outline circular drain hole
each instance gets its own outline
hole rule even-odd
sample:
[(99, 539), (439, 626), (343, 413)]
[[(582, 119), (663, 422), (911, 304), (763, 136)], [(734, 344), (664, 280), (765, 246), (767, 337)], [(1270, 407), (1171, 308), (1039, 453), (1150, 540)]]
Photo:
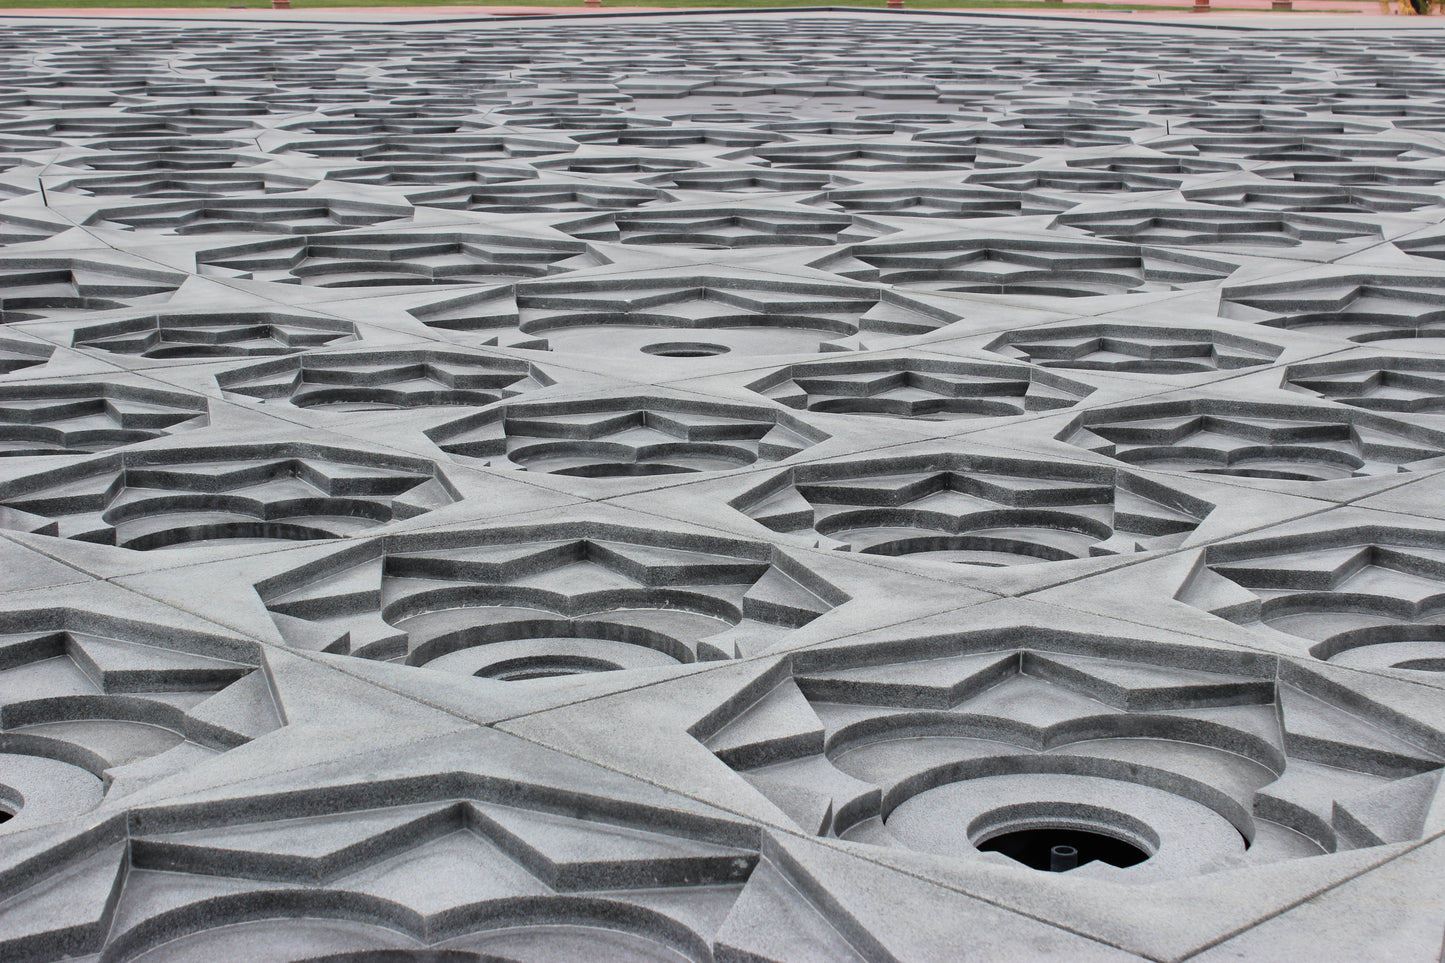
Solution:
[(683, 358), (709, 357), (728, 353), (730, 349), (724, 345), (710, 343), (692, 342), (663, 342), (643, 346), (640, 350), (644, 353), (660, 357)]
[(978, 844), (978, 850), (997, 852), (1036, 870), (1063, 872), (1096, 860), (1121, 868), (1127, 868), (1147, 860), (1151, 855), (1135, 845), (1113, 836), (1071, 828), (1040, 827), (1001, 834)]
[(572, 655), (542, 655), (505, 660), (480, 668), (472, 675), (503, 681), (524, 681), (534, 679), (618, 670), (625, 667), (617, 663), (600, 658)]

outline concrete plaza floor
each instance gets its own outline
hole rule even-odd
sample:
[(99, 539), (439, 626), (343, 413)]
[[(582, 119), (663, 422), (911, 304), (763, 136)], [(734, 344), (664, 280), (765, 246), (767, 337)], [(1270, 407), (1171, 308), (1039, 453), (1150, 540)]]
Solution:
[(474, 8), (7, 12), (0, 20), (0, 945), (3, 961), (306, 960), (332, 963), (1002, 961), (1439, 961), (1445, 925), (1445, 106), (1445, 19), (1318, 13), (1096, 14), (1042, 8), (1019, 13), (828, 11), (628, 14)]

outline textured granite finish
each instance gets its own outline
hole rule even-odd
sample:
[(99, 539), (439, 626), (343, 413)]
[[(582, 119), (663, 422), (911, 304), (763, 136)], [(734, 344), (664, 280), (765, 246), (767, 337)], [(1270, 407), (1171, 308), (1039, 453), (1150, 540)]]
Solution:
[(11, 23), (0, 42), (0, 960), (104, 963), (225, 960), (355, 963), (753, 963), (1441, 959), (1445, 900), (1445, 34), (1229, 29), (822, 11), (435, 25)]

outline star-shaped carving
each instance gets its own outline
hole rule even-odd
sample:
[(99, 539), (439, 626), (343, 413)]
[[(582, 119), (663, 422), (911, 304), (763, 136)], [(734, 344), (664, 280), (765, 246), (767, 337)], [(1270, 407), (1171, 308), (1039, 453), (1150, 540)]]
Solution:
[(391, 135), (413, 136), (418, 135), (443, 135), (469, 132), (491, 126), (484, 121), (455, 115), (450, 111), (419, 110), (400, 108), (381, 113), (381, 109), (374, 108), (368, 111), (357, 109), (348, 112), (351, 116), (329, 116), (324, 119), (306, 120), (283, 126), (282, 130), (334, 136)]
[(286, 193), (307, 189), (315, 182), (312, 178), (263, 173), (224, 170), (163, 173), (141, 173), (113, 176), (95, 176), (74, 178), (49, 189), (102, 197), (151, 198), (216, 198), (240, 195), (256, 195)]
[(729, 469), (783, 460), (828, 437), (801, 422), (770, 409), (639, 398), (620, 398), (601, 400), (521, 403), (457, 420), (427, 432), (444, 451), (480, 458), (504, 458), (526, 470), (593, 478), (620, 477)]
[(231, 150), (167, 149), (162, 144), (154, 144), (150, 150), (143, 148), (131, 151), (95, 153), (67, 160), (64, 166), (92, 170), (119, 172), (153, 172), (168, 171), (191, 172), (222, 171), (240, 167), (248, 167), (265, 163), (265, 157), (245, 155)]
[(549, 142), (517, 137), (473, 134), (459, 135), (418, 135), (384, 134), (353, 138), (325, 137), (293, 142), (282, 148), (282, 152), (302, 153), (313, 157), (344, 158), (370, 162), (409, 162), (488, 158), (522, 158), (568, 152), (575, 149), (575, 145), (563, 142)]
[(443, 552), (401, 542), (385, 548), (374, 543), (369, 562), (349, 557), (267, 581), (262, 597), (291, 645), (505, 680), (644, 667), (735, 657), (761, 651), (845, 600), (847, 596), (810, 574), (805, 587), (792, 565), (769, 561), (769, 553), (709, 539), (670, 539), (651, 532), (645, 540), (618, 528), (598, 527), (582, 535), (572, 524), (534, 529), (479, 530)]
[(102, 115), (73, 115), (66, 112), (55, 112), (46, 117), (38, 117), (16, 121), (0, 122), (0, 135), (13, 135), (85, 140), (189, 134), (225, 131), (252, 127), (250, 120), (215, 118), (185, 117), (158, 117)]
[(486, 185), (517, 182), (537, 178), (537, 171), (523, 167), (509, 167), (497, 165), (430, 163), (389, 163), (327, 171), (326, 179), (331, 180), (380, 186), (442, 185)]
[(1345, 529), (1320, 531), (1282, 548), (1266, 544), (1227, 544), (1206, 553), (1206, 568), (1192, 576), (1179, 593), (1179, 599), (1248, 627), (1263, 627), (1301, 641), (1302, 647), (1315, 658), (1357, 668), (1430, 672), (1445, 671), (1445, 629), (1439, 616), (1445, 604), (1445, 543), (1431, 534), (1399, 531), (1369, 532)]
[(418, 459), (375, 455), (318, 453), (306, 445), (277, 444), (158, 450), (119, 456), (86, 463), (58, 476), (46, 474), (15, 480), (4, 491), (5, 527), (143, 551), (217, 540), (304, 540), (336, 538), (397, 519), (413, 517), (454, 501), (456, 497), (434, 464)]
[(194, 200), (102, 210), (87, 220), (86, 224), (100, 224), (127, 230), (153, 231), (183, 235), (214, 233), (254, 232), (276, 235), (308, 235), (342, 230), (411, 217), (413, 212), (409, 205), (365, 203), (316, 197), (298, 198), (269, 198)]
[(1182, 374), (1216, 370), (1230, 370), (1269, 363), (1283, 351), (1280, 346), (1242, 338), (1206, 328), (1189, 329), (1117, 324), (1091, 324), (1055, 326), (1017, 330), (1000, 336), (988, 345), (988, 350), (1046, 367), (1159, 374)]
[[(1051, 149), (1113, 146), (1130, 143), (1130, 138), (1124, 135), (1096, 132), (1091, 129), (1080, 129), (1069, 122), (1055, 126), (1039, 121), (1036, 125), (1024, 125), (1019, 128), (993, 127), (972, 127), (927, 131), (914, 135), (914, 140), (950, 145), (978, 148)], [(1093, 125), (1082, 124), (1087, 128)]]
[(758, 145), (786, 140), (782, 135), (765, 131), (731, 129), (724, 127), (669, 127), (645, 127), (592, 131), (570, 135), (572, 139), (582, 144), (609, 144), (621, 147), (643, 147), (651, 149), (681, 149), (706, 146), (732, 148), (754, 147)]
[(410, 194), (407, 199), (418, 206), (497, 213), (518, 213), (623, 210), (653, 205), (674, 199), (662, 191), (652, 188), (580, 183), (534, 182), (521, 185), (474, 187)]
[(1424, 358), (1377, 358), (1290, 366), (1286, 373), (1285, 385), (1317, 394), (1336, 402), (1370, 410), (1414, 413), (1445, 411), (1445, 362)]
[(166, 271), (109, 264), (100, 261), (65, 258), (39, 257), (0, 261), (0, 322), (23, 321), (45, 316), (53, 312), (73, 310), (103, 310), (164, 301), (180, 286), (185, 276)]
[[(0, 709), (6, 753), (7, 806), (0, 831), (7, 834), (52, 824), (62, 833), (67, 822), (193, 765), (199, 765), (283, 726), (267, 689), (258, 648), (238, 641), (177, 632), (169, 638), (156, 628), (116, 623), (99, 632), (68, 628), (23, 631), (13, 623), (0, 635)], [(42, 622), (70, 626), (87, 621), (81, 611), (58, 608), (27, 613)]]
[(1273, 180), (1292, 181), (1308, 184), (1351, 186), (1362, 185), (1408, 186), (1413, 187), (1432, 186), (1445, 181), (1445, 171), (1414, 166), (1374, 164), (1331, 164), (1323, 165), (1292, 164), (1257, 169), (1254, 173), (1258, 176)]
[(850, 349), (846, 340), (858, 335), (879, 338), (928, 333), (957, 318), (931, 306), (917, 304), (904, 297), (861, 285), (796, 282), (745, 273), (691, 273), (686, 277), (648, 275), (597, 280), (542, 282), (518, 285), (515, 301), (492, 294), (468, 297), (412, 309), (411, 313), (428, 325), (446, 328), (491, 328), (518, 323), (529, 347), (585, 351), (609, 356), (692, 357), (725, 354), (772, 354)]
[(962, 218), (1005, 217), (1058, 212), (1074, 205), (1067, 202), (1055, 201), (1022, 192), (986, 189), (976, 190), (933, 188), (887, 188), (871, 189), (837, 190), (809, 199), (805, 203), (864, 215)]
[(1028, 468), (945, 454), (909, 456), (863, 466), (842, 462), (805, 464), (733, 500), (734, 506), (774, 531), (812, 535), (820, 545), (870, 554), (917, 557), (924, 560), (987, 566), (1004, 566), (1073, 559), (1173, 546), (1192, 531), (1213, 506), (1185, 496), (1172, 508), (1137, 492), (1129, 481), (1107, 472), (1040, 464)]
[(1240, 404), (1221, 399), (1203, 399), (1097, 410), (1080, 417), (1057, 437), (1134, 465), (1217, 474), (1299, 481), (1321, 481), (1398, 472), (1409, 463), (1445, 454), (1445, 435), (1347, 409), (1320, 408), (1305, 414), (1292, 407), (1262, 403)]
[(207, 405), (203, 397), (183, 393), (98, 382), (65, 381), (61, 382), (32, 382), (24, 385), (0, 387), (0, 456), (59, 454), (100, 451), (146, 441), (190, 428), (206, 425)]
[(649, 183), (663, 183), (683, 189), (733, 193), (779, 193), (803, 190), (817, 190), (828, 186), (836, 179), (828, 174), (788, 170), (760, 170), (748, 168), (739, 170), (719, 169), (684, 170), (662, 175), (649, 179)]
[(1094, 390), (1088, 386), (1044, 374), (1033, 368), (916, 358), (856, 360), (799, 364), (764, 378), (748, 387), (792, 408), (829, 413), (874, 415), (925, 420), (1016, 415), (1031, 410), (1046, 410), (1069, 407)]
[(268, 362), (219, 374), (216, 381), (229, 392), (269, 401), (284, 400), (297, 407), (350, 411), (362, 411), (439, 406), (481, 407), (551, 383), (550, 379), (526, 362), (462, 352), (421, 350), (382, 350), (363, 352), (297, 354), (282, 362)]
[(1060, 297), (1081, 297), (1177, 289), (1181, 285), (1217, 280), (1232, 272), (1235, 265), (1191, 256), (1185, 259), (1166, 251), (1105, 242), (1061, 242), (1003, 238), (963, 238), (891, 244), (887, 242), (863, 244), (820, 260), (813, 265), (856, 279), (930, 290), (965, 293), (1033, 294)]
[(1434, 195), (1350, 184), (1336, 186), (1303, 184), (1297, 185), (1260, 184), (1187, 190), (1183, 194), (1189, 201), (1256, 210), (1290, 213), (1376, 213), (1405, 212), (1442, 203), (1441, 198)]
[(1063, 214), (1055, 218), (1050, 226), (1076, 228), (1092, 235), (1118, 240), (1175, 245), (1206, 245), (1221, 244), (1296, 246), (1307, 241), (1334, 242), (1363, 237), (1378, 237), (1381, 231), (1377, 225), (1309, 215), (1250, 210), (1229, 212), (1198, 208), (1147, 208), (1096, 213)]
[(1221, 298), (1222, 314), (1290, 330), (1315, 331), (1363, 343), (1391, 340), (1440, 337), (1445, 330), (1445, 282), (1428, 275), (1411, 276), (1383, 274), (1331, 276), (1285, 283), (1270, 282), (1223, 288)]
[(1377, 158), (1402, 162), (1435, 158), (1445, 154), (1445, 150), (1414, 142), (1384, 140), (1376, 138), (1354, 138), (1307, 134), (1224, 134), (1168, 139), (1143, 145), (1165, 153), (1233, 157), (1244, 160), (1311, 163), (1349, 162)]
[[(1433, 796), (1442, 762), (1376, 713), (1236, 669), (1222, 652), (1206, 666), (1175, 667), (1163, 660), (1136, 661), (1125, 646), (1104, 654), (1052, 628), (950, 636), (820, 649), (796, 657), (791, 675), (739, 713), (730, 713), (702, 734), (708, 747), (809, 832), (887, 848), (928, 852), (939, 857), (1077, 874), (1092, 880), (1143, 883), (1371, 846), (1418, 835), (1424, 826), (1417, 793)], [(1076, 852), (1063, 866), (1033, 849), (1040, 833)], [(1397, 799), (1405, 817), (1391, 827), (1373, 809), (1387, 799)], [(1332, 766), (1316, 764), (1327, 743)]]
[(332, 287), (424, 286), (491, 282), (544, 276), (598, 263), (584, 243), (488, 234), (441, 232), (374, 235), (340, 233), (321, 238), (286, 239), (198, 252), (196, 256), (202, 272), (218, 276)]
[(1163, 177), (1126, 171), (1072, 169), (1062, 170), (1025, 170), (976, 173), (967, 178), (967, 183), (1018, 191), (1049, 190), (1073, 193), (1120, 193), (1124, 192), (1170, 190), (1177, 188), (1181, 182), (1176, 178)]
[(80, 327), (75, 330), (73, 346), (151, 358), (201, 358), (288, 354), (306, 349), (353, 340), (356, 334), (354, 325), (337, 319), (258, 311), (254, 312), (192, 313), (166, 313)]
[(672, 245), (709, 248), (741, 248), (783, 246), (827, 246), (868, 239), (895, 232), (893, 228), (845, 214), (831, 214), (809, 211), (728, 208), (724, 209), (683, 209), (606, 215), (558, 224), (558, 229), (581, 239), (643, 245)]
[(944, 170), (1007, 166), (1012, 166), (1011, 161), (1025, 163), (1034, 158), (955, 145), (862, 143), (858, 144), (791, 144), (756, 148), (748, 153), (748, 158), (769, 167), (786, 169), (860, 171)]

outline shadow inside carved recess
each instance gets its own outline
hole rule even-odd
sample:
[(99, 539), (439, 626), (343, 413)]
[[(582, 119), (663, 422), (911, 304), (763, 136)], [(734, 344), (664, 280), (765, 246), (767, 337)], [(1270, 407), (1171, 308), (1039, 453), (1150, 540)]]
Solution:
[(219, 198), (232, 196), (281, 194), (304, 190), (314, 183), (314, 178), (248, 171), (166, 171), (72, 178), (53, 187), (47, 184), (47, 191), (61, 191), (98, 197), (145, 198), (149, 199), (188, 198)]
[[(628, 185), (620, 185), (539, 181), (522, 185), (484, 186), (473, 185), (409, 194), (407, 199), (418, 206), (454, 210), (465, 210), (495, 213), (582, 212), (622, 210), (657, 205), (674, 199), (661, 190)], [(611, 239), (602, 232), (573, 232), (583, 239)]]
[(1026, 238), (967, 238), (860, 244), (829, 255), (809, 265), (853, 279), (939, 292), (1028, 295), (1074, 298), (1171, 291), (1225, 278), (1235, 270), (1235, 264), (1184, 252), (1103, 241), (1055, 241)]
[(1050, 225), (1051, 229), (1072, 228), (1093, 236), (1121, 241), (1176, 246), (1294, 247), (1310, 241), (1330, 242), (1379, 237), (1381, 228), (1368, 222), (1264, 210), (1223, 211), (1207, 207), (1175, 207), (1171, 208), (1141, 208), (1077, 214), (1060, 214)]
[(0, 338), (0, 375), (6, 374), (46, 364), (50, 359), (55, 349), (53, 345), (37, 342), (30, 342), (7, 338)]
[(445, 451), (476, 458), (505, 460), (524, 469), (587, 478), (628, 477), (724, 470), (785, 460), (829, 436), (785, 414), (768, 408), (653, 398), (628, 397), (555, 402), (524, 402), (469, 416), (427, 431), (427, 435)]
[(1116, 883), (1147, 883), (1418, 839), (1440, 783), (1442, 734), (1400, 722), (1392, 707), (1337, 702), (1313, 676), (1296, 672), (1288, 685), (1251, 655), (1168, 650), (1152, 641), (1079, 635), (1036, 626), (818, 650), (795, 655), (791, 674), (770, 674), (734, 697), (741, 711), (709, 714), (692, 733), (809, 833), (877, 846)]
[(573, 143), (466, 133), (454, 135), (438, 134), (385, 134), (357, 137), (318, 137), (293, 142), (276, 149), (273, 153), (299, 153), (320, 158), (343, 158), (363, 162), (415, 162), (438, 161), (448, 162), (518, 158), (569, 152), (577, 148)]
[(229, 543), (235, 545), (337, 538), (395, 520), (413, 517), (457, 500), (458, 495), (434, 464), (421, 459), (292, 443), (163, 449), (114, 455), (11, 481), (0, 487), (0, 527), (142, 551)]
[(1131, 405), (1092, 411), (1073, 420), (1057, 438), (1136, 466), (1252, 478), (1311, 482), (1405, 472), (1410, 464), (1445, 454), (1445, 432), (1343, 407), (1290, 405), (1208, 398)]
[(1387, 345), (1399, 349), (1427, 348), (1417, 340), (1445, 338), (1445, 278), (1430, 274), (1410, 275), (1377, 273), (1309, 278), (1285, 282), (1271, 282), (1225, 287), (1221, 294), (1220, 312), (1223, 317), (1260, 323), (1266, 326), (1341, 338), (1360, 343)]
[(267, 162), (265, 157), (234, 152), (206, 150), (195, 144), (188, 144), (181, 148), (173, 149), (110, 151), (88, 154), (61, 162), (65, 167), (125, 174), (180, 172), (220, 172), (255, 166)]
[(205, 398), (178, 391), (169, 391), (100, 382), (67, 381), (32, 383), (0, 387), (0, 457), (68, 454), (80, 452), (94, 452), (141, 442), (206, 425), (208, 409)]
[(183, 200), (100, 210), (84, 223), (114, 229), (186, 236), (219, 233), (259, 233), (273, 235), (309, 235), (339, 231), (413, 217), (411, 205), (385, 204), (318, 197), (263, 197)]
[(667, 245), (703, 249), (742, 249), (782, 246), (831, 246), (895, 233), (896, 229), (861, 217), (806, 210), (772, 209), (742, 209), (732, 207), (704, 209), (672, 209), (599, 215), (555, 225), (559, 230), (581, 239), (636, 245)]
[(185, 279), (185, 275), (164, 271), (113, 265), (98, 260), (41, 257), (0, 261), (0, 323), (32, 320), (67, 311), (94, 311), (160, 303), (168, 299)]
[(267, 401), (286, 401), (299, 408), (321, 408), (333, 411), (366, 411), (441, 406), (481, 407), (552, 383), (551, 379), (527, 362), (460, 351), (383, 349), (363, 352), (306, 352), (218, 374), (215, 380), (226, 392)]
[(774, 531), (809, 535), (822, 547), (967, 565), (1009, 566), (1176, 547), (1191, 533), (1214, 506), (1178, 492), (1100, 468), (939, 453), (860, 462), (824, 462), (794, 467), (733, 500), (732, 505)]
[(1409, 413), (1437, 413), (1445, 410), (1445, 359), (1410, 357), (1370, 357), (1290, 366), (1285, 373), (1285, 387), (1317, 395), (1342, 404), (1370, 410)]
[(153, 359), (197, 359), (281, 355), (353, 340), (357, 337), (355, 325), (335, 318), (263, 311), (226, 312), (212, 313), (164, 313), (76, 327), (72, 346)]
[(483, 233), (467, 234), (450, 231), (434, 233), (370, 234), (339, 233), (291, 239), (266, 240), (196, 253), (199, 270), (203, 276), (341, 288), (361, 288), (492, 283), (541, 277), (606, 263), (581, 242)]
[(836, 190), (805, 199), (802, 203), (863, 215), (895, 217), (931, 217), (965, 219), (993, 217), (1015, 217), (1059, 212), (1074, 206), (1073, 202), (1012, 190), (980, 188), (972, 189), (912, 187), (869, 189)]
[[(398, 163), (371, 164), (359, 167), (330, 170), (325, 175), (326, 180), (381, 186), (417, 186), (450, 187), (455, 190), (482, 185), (500, 184), (535, 179), (538, 172), (529, 168), (474, 164), (413, 163)], [(409, 199), (416, 203), (418, 198), (429, 195), (413, 195)]]
[(102, 926), (71, 924), (69, 945), (89, 950), (104, 945), (104, 959), (118, 963), (151, 963), (254, 958), (259, 945), (268, 959), (310, 963), (550, 963), (561, 960), (639, 963), (714, 963), (711, 940), (763, 862), (757, 825), (600, 767), (499, 733), (468, 739), (432, 737), (424, 754), (383, 748), (371, 754), (367, 771), (346, 770), (326, 785), (268, 790), (266, 775), (227, 789), (231, 796), (151, 808), (118, 846), (106, 839), (66, 867), (68, 887), (35, 885), (7, 904), (15, 921), (0, 941), (7, 950), (31, 934), (31, 919), (86, 920), (90, 904), (76, 905), (76, 892), (88, 894), (123, 876), (125, 887), (101, 911)]
[(1271, 635), (1322, 660), (1354, 668), (1431, 673), (1445, 672), (1445, 626), (1442, 622), (1442, 600), (1445, 596), (1445, 536), (1430, 531), (1376, 530), (1355, 527), (1297, 535), (1276, 543), (1247, 541), (1213, 546), (1205, 554), (1205, 566), (1192, 575), (1176, 598), (1221, 617)]
[(986, 350), (1044, 367), (1170, 375), (1235, 369), (1266, 364), (1281, 354), (1283, 347), (1206, 328), (1184, 328), (1104, 323), (1041, 326), (1007, 332), (988, 344)]
[(950, 361), (930, 358), (902, 357), (860, 360), (851, 359), (793, 365), (750, 384), (748, 388), (789, 407), (809, 411), (936, 421), (975, 417), (1000, 417), (1070, 407), (1096, 389), (1028, 366)]
[(1436, 159), (1445, 154), (1445, 148), (1417, 142), (1387, 140), (1374, 137), (1366, 138), (1331, 137), (1326, 133), (1259, 133), (1207, 135), (1168, 139), (1143, 145), (1163, 153), (1206, 158), (1226, 157), (1243, 160), (1309, 164), (1346, 163), (1375, 159), (1400, 162)]
[(458, 533), (430, 547), (422, 537), (407, 538), (357, 563), (352, 553), (334, 564), (270, 579), (257, 587), (283, 636), (292, 646), (509, 681), (739, 657), (762, 652), (848, 597), (789, 557), (758, 544), (593, 526), (584, 534), (574, 534), (576, 524)]
[[(246, 643), (192, 636), (179, 648), (173, 640), (154, 640), (118, 626), (96, 626), (94, 633), (60, 628), (66, 622), (86, 619), (57, 611), (25, 614), (32, 624), (49, 624), (45, 630), (0, 624), (0, 811), (10, 817), (0, 821), (0, 834), (81, 815), (109, 798), (127, 795), (153, 782), (201, 763), (283, 725), (252, 647)], [(11, 617), (9, 624), (28, 620)]]
[(608, 357), (695, 357), (719, 354), (756, 355), (857, 350), (895, 337), (928, 333), (960, 318), (958, 314), (887, 291), (861, 285), (790, 281), (743, 271), (682, 277), (627, 277), (579, 281), (560, 280), (518, 285), (514, 301), (510, 293), (488, 292), (410, 309), (410, 313), (427, 326), (450, 330), (482, 331), (517, 326), (522, 339), (514, 346)]

